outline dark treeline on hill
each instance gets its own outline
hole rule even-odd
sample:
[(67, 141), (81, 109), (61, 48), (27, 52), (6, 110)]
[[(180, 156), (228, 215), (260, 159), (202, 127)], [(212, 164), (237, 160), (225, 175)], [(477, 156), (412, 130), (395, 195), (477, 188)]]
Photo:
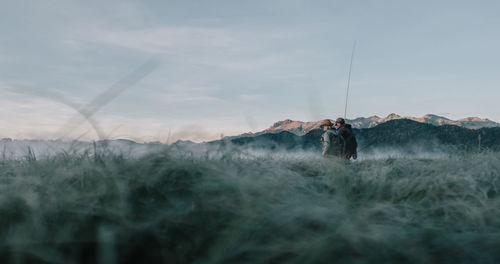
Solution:
[[(474, 130), (451, 125), (436, 126), (405, 119), (394, 120), (383, 123), (373, 128), (361, 129), (353, 129), (358, 141), (359, 151), (365, 151), (371, 149), (388, 147), (396, 149), (403, 149), (417, 146), (422, 150), (435, 150), (436, 147), (446, 151), (477, 151), (480, 145), (482, 150), (491, 150), (496, 151), (500, 150), (500, 128), (485, 128)], [(247, 136), (230, 139), (230, 142), (236, 145), (254, 149), (279, 150), (311, 150), (316, 151), (321, 148), (320, 138), (322, 133), (321, 129), (316, 129), (303, 136), (298, 136), (292, 133), (285, 131), (277, 133), (268, 133), (255, 136)], [(221, 139), (220, 141), (209, 142), (209, 144), (221, 143)]]

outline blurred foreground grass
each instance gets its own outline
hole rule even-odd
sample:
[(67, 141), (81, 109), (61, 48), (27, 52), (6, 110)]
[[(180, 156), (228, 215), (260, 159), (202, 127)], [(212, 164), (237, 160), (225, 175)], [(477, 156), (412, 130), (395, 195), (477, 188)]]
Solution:
[(4, 160), (0, 162), (0, 259), (2, 263), (401, 263), (498, 263), (500, 259), (500, 197), (500, 153), (490, 153), (450, 156), (432, 159), (408, 158), (369, 159), (353, 162), (327, 160), (315, 155), (297, 153), (293, 155), (268, 153), (252, 155), (236, 151), (195, 153), (176, 148), (167, 148), (161, 151), (134, 158), (105, 151), (87, 151), (75, 153), (62, 153), (40, 159), (31, 154), (21, 159)]

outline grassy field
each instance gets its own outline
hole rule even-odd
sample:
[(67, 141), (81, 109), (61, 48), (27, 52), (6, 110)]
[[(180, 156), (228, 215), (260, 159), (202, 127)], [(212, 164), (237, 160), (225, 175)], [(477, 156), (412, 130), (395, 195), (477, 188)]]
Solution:
[(236, 149), (192, 152), (179, 148), (166, 148), (161, 151), (134, 157), (96, 149), (48, 156), (41, 158), (29, 153), (22, 158), (4, 159), (0, 162), (0, 259), (2, 263), (500, 263), (500, 153), (490, 153), (439, 155), (433, 157), (390, 157), (366, 158), (353, 162), (327, 160), (310, 153), (279, 154), (275, 153), (247, 153)]

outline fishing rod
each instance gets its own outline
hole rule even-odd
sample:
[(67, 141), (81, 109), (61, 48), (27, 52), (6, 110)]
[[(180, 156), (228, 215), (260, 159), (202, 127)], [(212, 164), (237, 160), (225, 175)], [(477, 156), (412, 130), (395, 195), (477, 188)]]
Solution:
[(347, 87), (346, 98), (345, 104), (344, 119), (346, 119), (347, 108), (348, 102), (349, 91), (350, 85), (351, 76), (353, 60), (355, 52), (356, 44), (356, 39), (353, 44), (352, 52), (350, 62), (349, 72), (348, 77)]

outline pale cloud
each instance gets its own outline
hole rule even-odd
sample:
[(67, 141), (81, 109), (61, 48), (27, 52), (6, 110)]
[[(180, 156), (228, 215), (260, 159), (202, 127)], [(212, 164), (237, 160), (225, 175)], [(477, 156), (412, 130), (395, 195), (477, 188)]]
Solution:
[(222, 27), (204, 27), (182, 26), (159, 26), (159, 27), (128, 30), (112, 27), (104, 29), (102, 27), (90, 28), (78, 33), (73, 33), (77, 39), (92, 42), (109, 44), (121, 47), (128, 48), (150, 53), (164, 53), (171, 54), (180, 50), (211, 49), (220, 49), (234, 53), (244, 51), (259, 51), (269, 43), (277, 41), (289, 40), (295, 38), (300, 37), (299, 33), (292, 30), (286, 30), (277, 32), (271, 31), (255, 31), (240, 29), (234, 29)]
[(240, 94), (239, 97), (240, 100), (246, 102), (255, 102), (263, 98), (262, 97), (262, 96), (258, 94)]
[(62, 126), (63, 122), (70, 118), (75, 112), (68, 107), (50, 100), (36, 97), (30, 97), (25, 95), (11, 94), (2, 91), (0, 101), (0, 127), (2, 127), (2, 131), (0, 131), (0, 137), (31, 138), (53, 138), (56, 128)]
[(279, 32), (269, 31), (255, 31), (238, 29), (210, 27), (166, 26), (161, 27), (126, 30), (118, 28), (86, 28), (75, 32), (67, 42), (71, 45), (77, 46), (77, 43), (92, 43), (102, 45), (107, 45), (144, 53), (162, 55), (168, 63), (173, 60), (177, 63), (185, 64), (213, 66), (233, 70), (238, 70), (242, 71), (261, 68), (272, 65), (277, 65), (293, 57), (296, 50), (283, 51), (281, 47), (286, 47), (286, 44), (295, 41), (299, 38), (303, 37), (301, 33), (291, 30), (284, 30)]
[(183, 105), (188, 104), (194, 106), (201, 104), (216, 104), (225, 103), (227, 102), (223, 100), (214, 96), (186, 96), (178, 97), (169, 95), (167, 96), (162, 96), (161, 102), (166, 103), (172, 105)]
[(227, 30), (214, 28), (180, 27), (161, 27), (163, 28), (134, 30), (102, 30), (98, 29), (94, 32), (90, 32), (90, 40), (100, 43), (108, 44), (150, 53), (161, 53), (172, 54), (179, 51), (180, 49), (189, 50), (203, 48), (227, 49), (233, 47), (238, 44), (238, 40), (233, 33)]
[(236, 122), (231, 119), (224, 119), (222, 118), (217, 120), (211, 119), (201, 116), (189, 119), (176, 117), (172, 117), (167, 120), (162, 120), (157, 118), (135, 117), (116, 115), (99, 115), (100, 123), (110, 139), (117, 139), (121, 138), (130, 139), (140, 142), (149, 141), (174, 142), (178, 140), (189, 140), (197, 142), (219, 139), (221, 134), (228, 135), (240, 134), (249, 131), (243, 120)]

